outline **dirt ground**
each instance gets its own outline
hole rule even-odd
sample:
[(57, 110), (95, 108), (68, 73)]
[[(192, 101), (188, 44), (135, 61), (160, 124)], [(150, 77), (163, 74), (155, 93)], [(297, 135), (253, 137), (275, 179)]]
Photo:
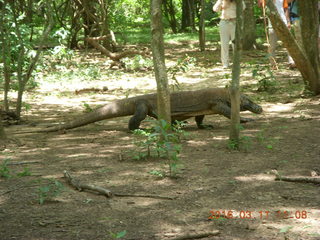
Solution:
[[(156, 88), (152, 71), (128, 72), (124, 75), (103, 78), (87, 84), (93, 86), (109, 86), (106, 92), (75, 94), (73, 89), (83, 87), (65, 84), (65, 92), (61, 91), (61, 85), (52, 85), (26, 93), (26, 100), (32, 107), (25, 115), (26, 124), (5, 128), (12, 140), (1, 154), (1, 160), (8, 159), (11, 178), (0, 178), (0, 239), (37, 240), (86, 240), (90, 239), (101, 240), (120, 238), (129, 240), (148, 240), (157, 239), (168, 240), (189, 234), (199, 234), (219, 230), (219, 235), (202, 238), (207, 240), (252, 239), (297, 239), (310, 240), (320, 239), (320, 190), (317, 184), (275, 181), (272, 171), (277, 170), (282, 176), (309, 176), (320, 173), (320, 97), (301, 97), (302, 81), (298, 70), (287, 70), (285, 53), (279, 51), (279, 69), (273, 72), (278, 83), (277, 91), (270, 93), (256, 91), (257, 80), (252, 78), (250, 62), (265, 64), (264, 51), (244, 52), (243, 57), (241, 84), (242, 90), (263, 106), (264, 114), (258, 115), (246, 112), (242, 116), (251, 117), (256, 121), (243, 125), (241, 151), (228, 149), (229, 120), (219, 116), (206, 116), (205, 122), (215, 125), (213, 130), (198, 130), (192, 118), (184, 130), (191, 134), (182, 140), (181, 161), (183, 165), (177, 179), (159, 177), (149, 173), (153, 170), (166, 170), (164, 159), (157, 159), (136, 161), (132, 158), (134, 136), (127, 131), (128, 117), (102, 121), (62, 133), (13, 135), (14, 132), (35, 129), (45, 125), (66, 121), (83, 113), (83, 102), (92, 106), (104, 104), (116, 99), (151, 92)], [(212, 87), (224, 87), (231, 75), (231, 69), (223, 70), (219, 64), (219, 49), (213, 45), (204, 53), (198, 52), (196, 45), (171, 44), (167, 48), (168, 65), (173, 65), (178, 58), (187, 54), (197, 60), (196, 64), (186, 72), (177, 73), (177, 78), (184, 90)], [(87, 191), (80, 192), (69, 186), (63, 176), (64, 169), (82, 182), (106, 188), (115, 193), (157, 195), (174, 197), (173, 200), (143, 197), (116, 197), (110, 198)], [(42, 196), (38, 193), (47, 190), (54, 180), (62, 183), (65, 188), (39, 205)], [(85, 59), (109, 71), (118, 72), (123, 70), (108, 70), (103, 57), (93, 54)], [(30, 172), (31, 176), (15, 176), (23, 171)]]

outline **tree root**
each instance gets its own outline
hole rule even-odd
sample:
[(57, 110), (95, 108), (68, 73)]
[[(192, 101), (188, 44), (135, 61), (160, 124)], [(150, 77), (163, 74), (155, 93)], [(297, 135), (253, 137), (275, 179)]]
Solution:
[(109, 190), (102, 187), (89, 184), (85, 184), (80, 182), (79, 180), (74, 178), (65, 170), (64, 172), (64, 176), (69, 184), (74, 187), (79, 191), (88, 190), (92, 191), (97, 192), (109, 198), (113, 197), (111, 196), (124, 197), (140, 197), (149, 198), (164, 199), (171, 200), (176, 199), (173, 197), (163, 196), (155, 195), (151, 195), (145, 194), (147, 195), (141, 194), (127, 194), (113, 193)]

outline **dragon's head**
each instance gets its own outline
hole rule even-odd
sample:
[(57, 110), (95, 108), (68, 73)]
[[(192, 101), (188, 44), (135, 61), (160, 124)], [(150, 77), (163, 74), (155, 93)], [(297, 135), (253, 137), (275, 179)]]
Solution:
[(251, 100), (245, 95), (241, 95), (240, 98), (240, 103), (241, 101), (240, 107), (241, 111), (245, 111), (247, 110), (257, 114), (261, 114), (263, 111), (262, 107), (259, 105), (255, 103)]

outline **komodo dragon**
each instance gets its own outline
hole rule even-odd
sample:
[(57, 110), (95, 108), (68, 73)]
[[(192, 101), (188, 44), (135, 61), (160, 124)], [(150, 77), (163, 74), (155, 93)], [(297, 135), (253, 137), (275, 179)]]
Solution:
[[(75, 128), (99, 121), (118, 117), (134, 115), (130, 118), (128, 126), (129, 130), (139, 129), (140, 124), (147, 116), (156, 117), (157, 99), (157, 94), (147, 94), (145, 95), (118, 100), (97, 109), (91, 112), (78, 117), (74, 120), (63, 124), (29, 132), (27, 133), (53, 132)], [(229, 90), (224, 88), (211, 88), (193, 91), (182, 91), (171, 93), (171, 110), (172, 122), (176, 120), (181, 121), (189, 118), (194, 117), (197, 125), (199, 129), (205, 128), (203, 121), (205, 115), (218, 114), (230, 118), (231, 112)], [(241, 95), (241, 101), (240, 110), (244, 111), (248, 110), (254, 113), (260, 114), (263, 111), (261, 106), (257, 105), (244, 95)], [(241, 122), (245, 122), (252, 121), (252, 119), (246, 118), (240, 118)], [(24, 134), (28, 132), (20, 132)]]

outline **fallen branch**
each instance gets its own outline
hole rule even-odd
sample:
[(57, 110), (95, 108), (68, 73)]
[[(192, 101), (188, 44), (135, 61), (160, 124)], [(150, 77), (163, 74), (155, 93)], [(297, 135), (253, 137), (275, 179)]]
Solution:
[(95, 191), (101, 194), (106, 196), (107, 197), (112, 197), (112, 194), (110, 190), (97, 186), (92, 185), (88, 184), (84, 184), (82, 183), (78, 180), (74, 178), (65, 170), (64, 172), (64, 176), (67, 180), (68, 183), (74, 187), (79, 191), (88, 190)]
[(112, 195), (119, 197), (140, 197), (149, 198), (162, 199), (173, 200), (176, 198), (174, 197), (170, 197), (166, 196), (156, 195), (140, 194), (123, 194), (115, 193)]
[(101, 93), (105, 91), (108, 91), (108, 87), (105, 86), (101, 88), (84, 88), (76, 90), (75, 89), (75, 93), (76, 95), (84, 93), (93, 92), (97, 92)]
[(8, 165), (20, 165), (29, 164), (42, 163), (39, 161), (25, 161), (21, 162), (10, 162), (6, 164)]
[(296, 182), (305, 183), (309, 183), (320, 184), (320, 177), (294, 177), (282, 176), (275, 170), (274, 169), (273, 173), (276, 177), (275, 180), (278, 181)]
[(64, 172), (64, 176), (67, 180), (68, 183), (74, 187), (79, 191), (88, 190), (97, 192), (109, 198), (113, 196), (122, 197), (139, 197), (150, 198), (163, 199), (172, 200), (176, 198), (172, 197), (155, 195), (133, 194), (127, 194), (113, 193), (109, 190), (102, 187), (89, 184), (85, 184), (80, 182), (79, 180), (74, 178), (65, 170)]
[(118, 53), (114, 53), (110, 51), (97, 42), (100, 40), (103, 40), (107, 38), (107, 36), (103, 36), (101, 37), (97, 37), (93, 38), (93, 37), (88, 38), (90, 37), (85, 38), (85, 42), (86, 41), (103, 54), (109, 57), (110, 58), (114, 61), (118, 61), (122, 58), (132, 55), (145, 55), (145, 53), (141, 51), (137, 51), (135, 50), (122, 52)]
[(219, 230), (215, 230), (215, 231), (206, 232), (194, 234), (188, 234), (173, 238), (168, 239), (171, 240), (180, 240), (197, 239), (204, 238), (212, 236), (215, 236), (219, 234), (220, 233)]

